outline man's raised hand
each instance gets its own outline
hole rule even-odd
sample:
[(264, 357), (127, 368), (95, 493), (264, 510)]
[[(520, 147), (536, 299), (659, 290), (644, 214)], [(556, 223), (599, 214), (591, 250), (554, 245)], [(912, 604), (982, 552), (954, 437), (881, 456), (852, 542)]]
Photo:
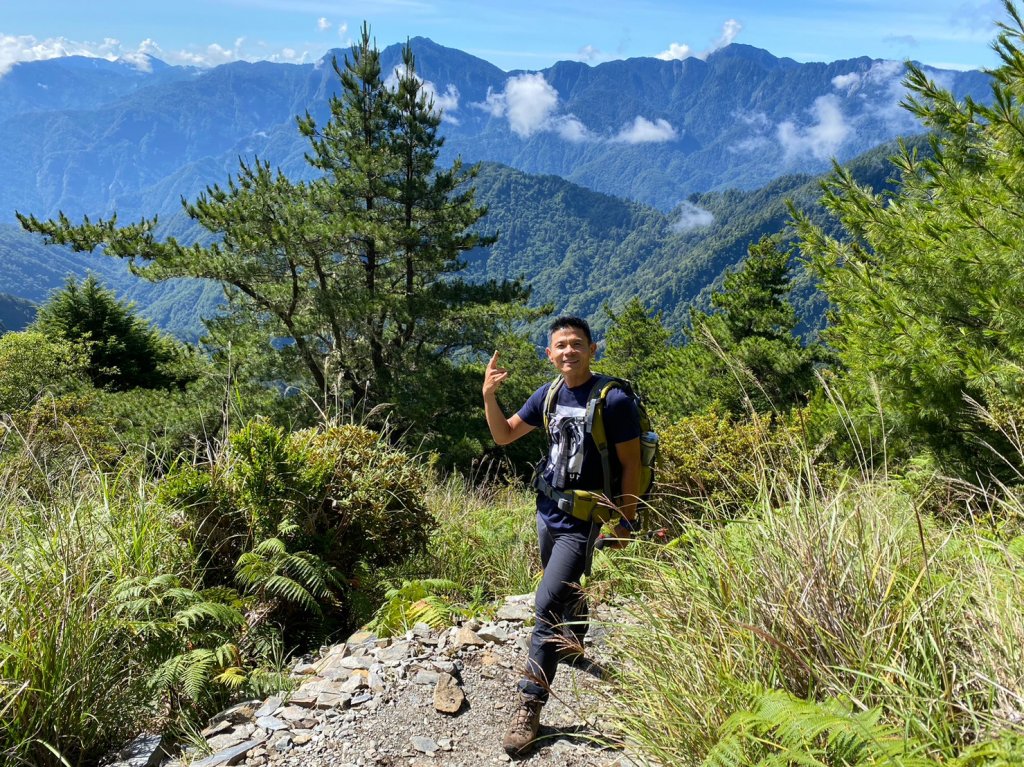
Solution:
[(487, 365), (482, 390), (484, 396), (495, 393), (503, 381), (507, 378), (509, 374), (508, 370), (498, 367), (497, 361), (500, 353), (496, 350)]

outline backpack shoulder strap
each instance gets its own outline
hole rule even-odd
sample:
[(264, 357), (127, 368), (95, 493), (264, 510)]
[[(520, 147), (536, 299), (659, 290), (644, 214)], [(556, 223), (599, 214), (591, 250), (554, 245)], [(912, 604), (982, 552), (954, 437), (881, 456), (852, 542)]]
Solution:
[(558, 392), (564, 383), (563, 377), (559, 374), (550, 385), (546, 394), (543, 407), (543, 425), (545, 434), (550, 442), (549, 422), (550, 420), (550, 415), (555, 409), (557, 402)]
[(596, 374), (596, 380), (589, 396), (586, 412), (586, 430), (590, 435), (601, 458), (604, 490), (605, 496), (612, 500), (612, 484), (610, 451), (603, 419), (604, 404), (608, 393), (611, 389), (621, 385), (618, 379), (608, 376)]

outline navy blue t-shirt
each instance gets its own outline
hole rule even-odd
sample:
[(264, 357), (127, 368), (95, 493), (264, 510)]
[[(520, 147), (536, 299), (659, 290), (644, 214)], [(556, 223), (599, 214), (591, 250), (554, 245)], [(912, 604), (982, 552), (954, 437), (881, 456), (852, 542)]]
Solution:
[[(585, 432), (585, 420), (587, 402), (597, 378), (592, 376), (585, 384), (572, 388), (564, 385), (559, 388), (555, 409), (548, 424), (550, 449), (544, 469), (545, 479), (559, 489), (579, 489), (604, 491), (603, 470), (600, 455), (590, 435)], [(640, 437), (639, 416), (635, 403), (618, 388), (612, 388), (606, 398), (603, 418), (613, 466), (617, 463), (614, 445)], [(537, 510), (546, 525), (555, 530), (570, 530), (587, 531), (591, 525), (559, 510), (554, 501), (538, 493)], [(518, 416), (530, 426), (543, 427), (544, 404), (550, 384), (544, 385), (534, 392), (518, 412)], [(564, 484), (555, 480), (556, 465), (565, 477)]]

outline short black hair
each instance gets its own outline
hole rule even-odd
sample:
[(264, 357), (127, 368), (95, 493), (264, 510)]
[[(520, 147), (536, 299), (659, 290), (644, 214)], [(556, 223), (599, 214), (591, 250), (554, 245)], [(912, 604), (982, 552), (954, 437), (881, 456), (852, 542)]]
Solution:
[(590, 327), (586, 320), (577, 316), (567, 316), (557, 317), (549, 326), (549, 337), (554, 333), (559, 330), (570, 328), (582, 331), (586, 338), (588, 344), (593, 344), (593, 340)]

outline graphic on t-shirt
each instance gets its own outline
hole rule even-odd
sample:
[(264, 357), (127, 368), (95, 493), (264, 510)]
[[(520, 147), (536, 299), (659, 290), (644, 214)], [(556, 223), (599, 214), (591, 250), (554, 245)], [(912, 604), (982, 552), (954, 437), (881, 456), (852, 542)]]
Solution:
[(549, 421), (549, 427), (551, 446), (550, 459), (553, 470), (552, 485), (557, 488), (564, 489), (568, 481), (579, 477), (583, 464), (583, 444), (586, 409), (558, 404)]

